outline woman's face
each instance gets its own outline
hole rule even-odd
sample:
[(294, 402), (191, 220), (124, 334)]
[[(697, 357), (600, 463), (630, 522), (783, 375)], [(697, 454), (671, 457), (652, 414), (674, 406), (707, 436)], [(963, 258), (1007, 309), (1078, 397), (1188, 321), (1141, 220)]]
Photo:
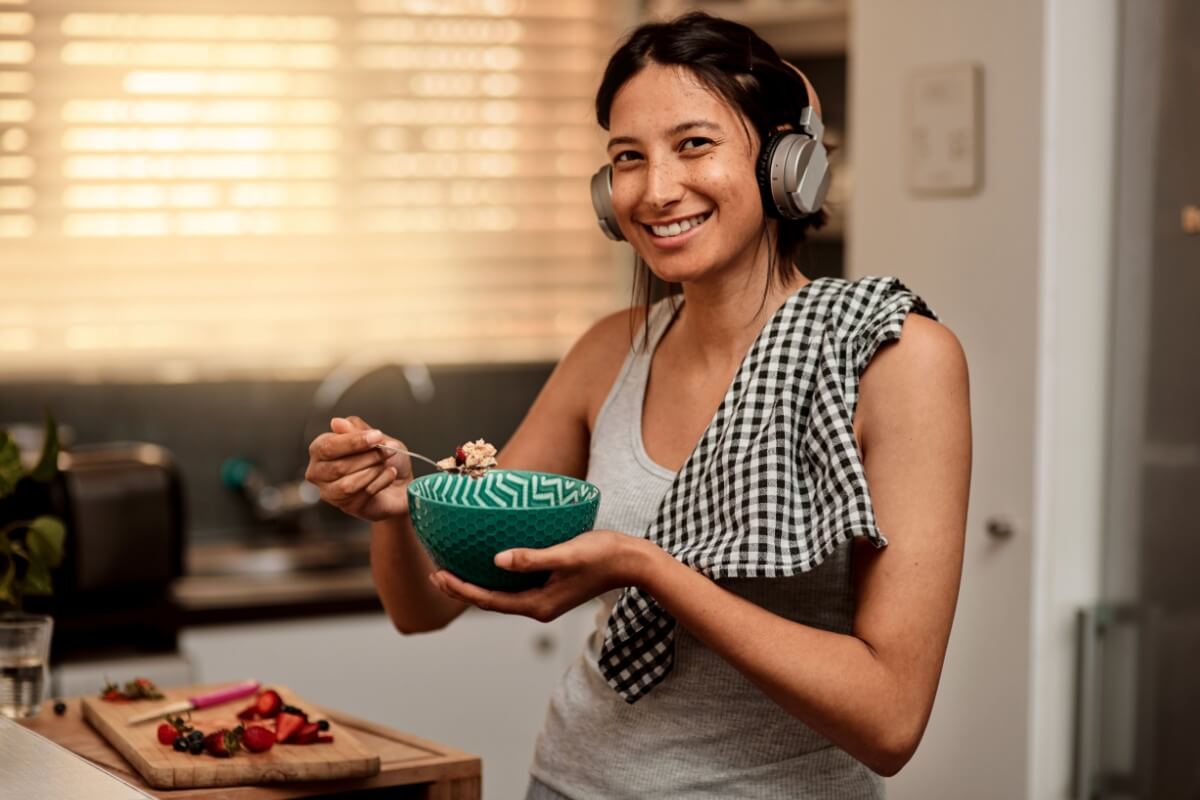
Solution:
[(751, 264), (757, 252), (765, 258), (767, 248), (759, 245), (765, 221), (754, 171), (760, 142), (747, 121), (716, 94), (707, 89), (687, 69), (650, 63), (626, 83), (615, 96), (610, 113), (610, 142), (607, 151), (613, 167), (613, 207), (624, 235), (658, 277), (673, 282), (693, 281)]

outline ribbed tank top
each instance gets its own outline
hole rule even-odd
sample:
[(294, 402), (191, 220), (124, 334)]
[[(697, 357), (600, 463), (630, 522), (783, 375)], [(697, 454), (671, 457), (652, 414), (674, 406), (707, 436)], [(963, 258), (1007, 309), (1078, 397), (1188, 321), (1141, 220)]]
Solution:
[[(753, 798), (811, 798), (815, 800), (872, 800), (885, 797), (882, 778), (779, 707), (724, 660), (680, 627), (676, 640), (675, 668), (663, 683), (636, 704), (628, 704), (609, 687), (599, 672), (597, 660), (608, 616), (620, 592), (615, 591), (598, 598), (597, 627), (553, 693), (531, 767), (530, 798)], [(645, 450), (641, 424), (646, 386), (654, 351), (675, 316), (669, 298), (652, 307), (647, 348), (630, 352), (599, 413), (592, 433), (587, 479), (602, 491), (595, 527), (645, 536), (676, 473), (654, 462)], [(854, 603), (848, 544), (813, 571), (786, 578), (731, 579), (719, 581), (724, 588), (787, 619), (845, 634), (852, 630)]]

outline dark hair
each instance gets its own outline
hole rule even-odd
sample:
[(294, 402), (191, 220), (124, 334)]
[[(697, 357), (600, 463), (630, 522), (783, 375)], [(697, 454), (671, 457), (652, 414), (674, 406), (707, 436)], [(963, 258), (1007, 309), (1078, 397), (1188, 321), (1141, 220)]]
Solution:
[[(688, 68), (707, 89), (714, 92), (746, 118), (763, 143), (779, 126), (795, 126), (809, 101), (803, 79), (766, 42), (746, 26), (699, 12), (692, 12), (669, 21), (642, 24), (631, 32), (610, 58), (595, 98), (596, 118), (602, 128), (609, 130), (612, 103), (620, 88), (650, 63)], [(781, 219), (774, 212), (768, 197), (764, 199), (764, 208), (777, 219), (777, 240), (772, 248), (765, 299), (772, 273), (783, 285), (798, 269), (797, 253), (808, 229), (821, 227), (827, 219), (824, 209), (797, 220)], [(633, 295), (635, 304), (640, 294), (648, 322), (650, 307), (656, 300), (681, 293), (681, 286), (658, 279), (640, 257), (635, 255)], [(648, 339), (647, 325), (643, 327), (643, 343)]]

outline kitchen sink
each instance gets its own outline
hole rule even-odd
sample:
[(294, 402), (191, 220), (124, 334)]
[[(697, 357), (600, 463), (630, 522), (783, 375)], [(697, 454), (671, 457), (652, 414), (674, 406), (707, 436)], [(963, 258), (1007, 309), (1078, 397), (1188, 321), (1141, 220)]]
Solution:
[(369, 564), (369, 534), (364, 532), (312, 537), (308, 536), (289, 540), (249, 541), (198, 543), (188, 549), (185, 561), (185, 574), (191, 576), (233, 576), (264, 577), (368, 568)]

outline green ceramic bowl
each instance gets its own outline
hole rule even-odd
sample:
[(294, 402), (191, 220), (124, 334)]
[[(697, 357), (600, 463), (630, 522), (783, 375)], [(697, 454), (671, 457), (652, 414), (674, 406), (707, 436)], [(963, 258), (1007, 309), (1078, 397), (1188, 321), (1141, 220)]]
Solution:
[(542, 585), (549, 575), (545, 572), (525, 573), (507, 571), (493, 565), (494, 555), (509, 548), (543, 548), (558, 544), (593, 528), (600, 495), (599, 488), (585, 481), (556, 474), (515, 470), (492, 469), (479, 479), (441, 472), (417, 478), (408, 487), (409, 509), (416, 533), (436, 564), (466, 581), (492, 590), (519, 591)]

